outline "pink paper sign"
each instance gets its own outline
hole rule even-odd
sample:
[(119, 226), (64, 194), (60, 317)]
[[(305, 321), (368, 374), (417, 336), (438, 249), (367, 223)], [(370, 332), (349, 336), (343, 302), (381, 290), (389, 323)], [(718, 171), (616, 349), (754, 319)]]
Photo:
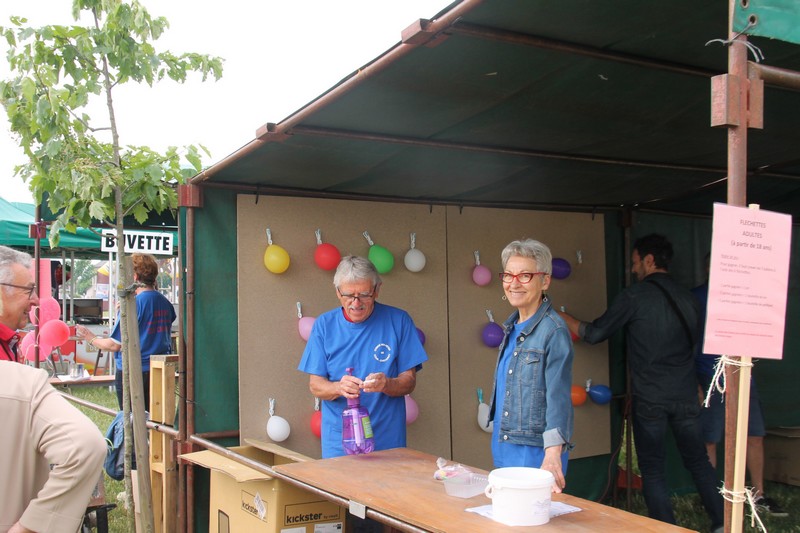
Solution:
[(707, 353), (774, 359), (782, 359), (786, 310), (791, 240), (791, 216), (762, 210), (715, 204), (714, 209), (707, 318), (703, 351)]

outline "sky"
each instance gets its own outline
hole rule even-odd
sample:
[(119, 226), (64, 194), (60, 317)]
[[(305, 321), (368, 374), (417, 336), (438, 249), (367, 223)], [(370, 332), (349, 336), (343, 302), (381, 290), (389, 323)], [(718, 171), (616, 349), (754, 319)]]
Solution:
[[(195, 52), (222, 57), (225, 61), (221, 80), (201, 82), (196, 75), (183, 85), (167, 80), (153, 86), (130, 84), (114, 89), (114, 102), (121, 144), (145, 145), (158, 150), (171, 146), (202, 144), (211, 151), (211, 157), (204, 157), (203, 164), (207, 166), (234, 152), (254, 138), (256, 129), (268, 122), (280, 122), (349, 75), (399, 42), (401, 31), (419, 18), (431, 18), (452, 0), (229, 0), (211, 3), (204, 0), (140, 0), (152, 16), (164, 16), (171, 26), (154, 44), (158, 51)], [(0, 0), (0, 26), (10, 26), (9, 15), (25, 16), (32, 26), (75, 23), (70, 14), (72, 0)], [(32, 196), (21, 178), (14, 176), (14, 167), (26, 159), (9, 131), (5, 109), (0, 109), (0, 197), (10, 201), (32, 202)], [(10, 75), (5, 55), (7, 49), (4, 40), (0, 44), (0, 79), (7, 79)], [(96, 120), (107, 117), (99, 104), (87, 110)]]

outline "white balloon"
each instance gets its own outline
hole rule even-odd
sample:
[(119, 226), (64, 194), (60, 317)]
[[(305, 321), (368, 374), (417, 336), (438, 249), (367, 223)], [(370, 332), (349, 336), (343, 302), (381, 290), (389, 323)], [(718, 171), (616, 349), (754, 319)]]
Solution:
[(407, 251), (404, 258), (404, 263), (407, 269), (412, 272), (418, 272), (422, 270), (426, 264), (426, 257), (420, 250), (413, 248)]
[(488, 433), (493, 433), (493, 422), (488, 422), (489, 413), (490, 409), (488, 405), (484, 403), (480, 403), (478, 407), (477, 421), (480, 428), (484, 431)]
[(267, 434), (272, 441), (281, 442), (287, 439), (290, 433), (290, 425), (283, 417), (272, 415), (268, 420), (266, 428)]

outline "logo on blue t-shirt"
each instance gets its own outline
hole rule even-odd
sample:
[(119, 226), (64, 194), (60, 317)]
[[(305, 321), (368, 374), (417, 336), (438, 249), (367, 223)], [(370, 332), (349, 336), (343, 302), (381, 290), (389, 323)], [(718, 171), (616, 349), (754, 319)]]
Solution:
[(389, 360), (391, 356), (391, 347), (385, 343), (381, 343), (376, 345), (373, 352), (373, 357), (379, 362), (383, 363)]

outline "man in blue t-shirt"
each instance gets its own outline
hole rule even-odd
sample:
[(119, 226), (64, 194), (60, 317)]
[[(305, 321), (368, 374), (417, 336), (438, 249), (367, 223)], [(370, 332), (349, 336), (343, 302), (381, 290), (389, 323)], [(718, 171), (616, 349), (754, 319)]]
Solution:
[[(149, 254), (133, 253), (132, 260), (134, 281), (139, 284), (135, 297), (137, 313), (145, 409), (149, 411), (150, 387), (150, 355), (171, 354), (171, 328), (176, 316), (175, 309), (166, 297), (157, 290), (156, 282), (159, 270), (155, 257)], [(113, 330), (108, 338), (101, 338), (83, 326), (76, 326), (76, 333), (97, 349), (114, 352), (116, 369), (115, 383), (119, 409), (123, 410), (123, 367), (120, 319), (119, 312)]]
[[(334, 277), (334, 283), (341, 307), (322, 314), (315, 321), (298, 369), (310, 375), (309, 385), (312, 394), (322, 400), (322, 416), (321, 433), (323, 458), (345, 455), (342, 443), (342, 412), (346, 407), (348, 398), (360, 398), (360, 403), (369, 410), (376, 450), (406, 446), (405, 396), (415, 389), (416, 373), (427, 359), (416, 328), (409, 314), (401, 309), (376, 302), (381, 284), (381, 278), (372, 263), (363, 257), (347, 256), (341, 260)], [(347, 375), (346, 368), (354, 368), (353, 376)]]

